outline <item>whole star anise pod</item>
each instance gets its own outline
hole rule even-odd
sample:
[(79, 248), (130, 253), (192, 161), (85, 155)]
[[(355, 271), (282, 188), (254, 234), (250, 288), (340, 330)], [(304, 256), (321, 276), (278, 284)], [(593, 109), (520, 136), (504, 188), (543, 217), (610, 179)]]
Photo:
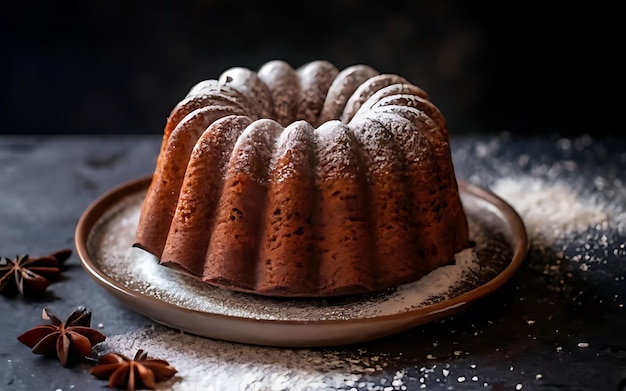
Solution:
[(110, 388), (126, 389), (128, 391), (133, 391), (137, 389), (155, 389), (157, 382), (168, 380), (178, 371), (167, 363), (167, 361), (148, 357), (147, 352), (139, 349), (132, 360), (120, 353), (107, 353), (100, 358), (97, 366), (91, 369), (90, 373), (99, 379), (104, 380), (108, 379)]
[(0, 293), (4, 294), (8, 296), (14, 295), (18, 292), (24, 296), (32, 296), (40, 294), (44, 292), (51, 282), (57, 279), (60, 273), (64, 262), (71, 256), (72, 249), (64, 249), (45, 256), (33, 257), (29, 257), (28, 255), (18, 256), (13, 260), (8, 258), (0, 258)]
[(69, 361), (73, 356), (84, 357), (92, 351), (92, 347), (98, 343), (103, 342), (106, 338), (102, 333), (94, 329), (90, 328), (91, 316), (91, 311), (83, 306), (79, 306), (67, 319), (65, 323), (45, 308), (42, 313), (42, 318), (51, 321), (51, 324), (41, 325), (35, 327), (18, 336), (17, 339), (28, 347), (32, 348), (32, 352), (36, 354), (56, 355), (60, 361), (62, 366), (66, 367)]

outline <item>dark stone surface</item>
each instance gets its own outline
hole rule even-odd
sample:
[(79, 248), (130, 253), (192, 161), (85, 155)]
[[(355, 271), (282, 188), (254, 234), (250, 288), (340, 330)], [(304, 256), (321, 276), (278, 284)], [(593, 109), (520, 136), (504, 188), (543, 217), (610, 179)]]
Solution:
[[(619, 229), (595, 227), (581, 237), (566, 238), (570, 242), (538, 246), (536, 239), (528, 258), (516, 275), (502, 288), (457, 315), (380, 340), (344, 349), (356, 352), (361, 349), (387, 356), (387, 368), (369, 379), (389, 378), (399, 369), (414, 380), (404, 380), (408, 390), (417, 390), (424, 383), (428, 389), (469, 390), (473, 389), (512, 390), (520, 383), (524, 390), (623, 391), (626, 377), (625, 302), (626, 251), (623, 247), (626, 237), (623, 226)], [(0, 255), (28, 254), (39, 255), (73, 245), (75, 224), (87, 206), (104, 192), (121, 183), (151, 173), (160, 143), (159, 136), (93, 137), (3, 137), (0, 145)], [(39, 315), (45, 306), (64, 318), (77, 306), (83, 304), (93, 309), (92, 325), (104, 324), (100, 330), (107, 335), (122, 334), (153, 323), (120, 304), (103, 290), (84, 272), (75, 253), (67, 264), (62, 280), (51, 285), (46, 296), (39, 299), (9, 298), (0, 296), (0, 389), (10, 391), (55, 390), (101, 390), (107, 387), (87, 373), (93, 364), (88, 360), (63, 370), (56, 360), (34, 355), (16, 339), (17, 335), (42, 322)], [(523, 138), (504, 133), (493, 136), (459, 136), (452, 139), (456, 167), (460, 178), (489, 188), (498, 178), (533, 173), (584, 185), (588, 196), (621, 202), (626, 197), (623, 193), (626, 168), (626, 139), (581, 137), (567, 141), (557, 137)], [(572, 259), (581, 255), (603, 259), (584, 272)], [(451, 372), (447, 378), (441, 375), (442, 367)], [(589, 348), (578, 348), (579, 342), (588, 342)], [(435, 367), (437, 372), (428, 377), (428, 370)], [(479, 376), (478, 383), (471, 380), (472, 376)]]

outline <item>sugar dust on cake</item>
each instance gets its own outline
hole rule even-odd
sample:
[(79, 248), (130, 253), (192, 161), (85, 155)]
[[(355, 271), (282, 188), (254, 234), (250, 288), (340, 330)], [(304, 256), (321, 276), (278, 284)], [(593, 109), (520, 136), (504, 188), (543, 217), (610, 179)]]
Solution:
[(314, 61), (296, 68), (281, 60), (266, 62), (257, 72), (239, 66), (225, 71), (218, 79), (199, 82), (173, 109), (165, 125), (163, 141), (141, 214), (134, 245), (155, 255), (162, 265), (195, 277), (211, 285), (237, 291), (280, 297), (325, 297), (375, 292), (416, 280), (439, 267), (454, 262), (454, 254), (469, 246), (467, 220), (461, 203), (451, 155), (446, 120), (424, 91), (397, 74), (381, 74), (368, 65), (356, 65), (340, 70), (327, 61)]

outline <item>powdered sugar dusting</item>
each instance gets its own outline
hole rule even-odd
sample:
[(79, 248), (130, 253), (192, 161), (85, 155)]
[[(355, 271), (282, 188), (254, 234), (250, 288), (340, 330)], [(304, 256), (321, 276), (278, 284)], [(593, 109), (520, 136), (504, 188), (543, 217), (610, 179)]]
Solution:
[(363, 118), (362, 120), (351, 123), (351, 127), (357, 140), (359, 141), (362, 152), (366, 157), (370, 174), (387, 175), (395, 171), (398, 172), (401, 159), (400, 155), (400, 148), (396, 149), (397, 145), (390, 131), (381, 123), (368, 118)]
[(284, 129), (281, 125), (272, 120), (262, 119), (254, 122), (247, 127), (237, 141), (235, 145), (231, 156), (230, 165), (235, 172), (244, 172), (261, 181), (264, 181), (273, 151), (273, 147), (277, 139)]
[(355, 143), (351, 135), (350, 128), (339, 121), (335, 120), (323, 123), (315, 132), (318, 149), (315, 154), (319, 157), (318, 167), (317, 167), (320, 179), (325, 180), (336, 178), (347, 178), (354, 177), (359, 171), (358, 167), (359, 165), (356, 152)]
[[(287, 349), (270, 348), (237, 344), (196, 337), (157, 326), (151, 328), (136, 330), (123, 335), (111, 336), (103, 343), (97, 345), (96, 350), (103, 353), (107, 351), (118, 351), (132, 357), (138, 349), (143, 349), (149, 356), (165, 359), (178, 371), (175, 377), (163, 383), (157, 383), (157, 390), (187, 391), (196, 390), (218, 391), (223, 390), (329, 390), (342, 389), (359, 384), (361, 389), (376, 389), (381, 383), (364, 380), (359, 373), (380, 373), (386, 364), (381, 356), (363, 353), (353, 355), (331, 350)], [(399, 379), (396, 383), (397, 388), (387, 388), (391, 390), (399, 390), (402, 383)]]
[[(565, 269), (578, 269), (583, 272), (589, 271), (593, 265), (605, 264), (615, 257), (626, 255), (626, 242), (622, 239), (626, 234), (626, 185), (622, 168), (626, 165), (626, 154), (622, 151), (608, 151), (606, 144), (596, 144), (591, 136), (585, 135), (575, 138), (557, 138), (552, 145), (539, 144), (540, 148), (551, 151), (543, 156), (536, 151), (532, 155), (527, 149), (538, 148), (532, 141), (509, 145), (510, 134), (503, 132), (500, 136), (467, 145), (454, 151), (455, 165), (469, 181), (488, 187), (507, 201), (518, 211), (524, 221), (531, 240), (531, 250), (541, 256), (547, 253), (554, 254), (557, 259), (550, 262), (546, 260), (544, 273), (553, 274), (561, 270), (560, 265), (565, 265)], [(611, 170), (604, 169), (608, 160), (614, 166)]]
[(570, 230), (577, 231), (583, 231), (590, 227), (607, 221), (608, 215), (602, 207), (591, 200), (580, 199), (575, 190), (570, 186), (562, 182), (548, 183), (544, 180), (533, 177), (521, 177), (519, 178), (502, 178), (495, 183), (492, 190), (514, 205), (518, 212), (523, 216), (529, 235), (534, 238), (548, 242), (552, 242), (564, 233)]
[(426, 159), (431, 156), (432, 151), (426, 149), (431, 148), (430, 144), (426, 143), (424, 138), (425, 134), (418, 130), (415, 123), (400, 115), (389, 111), (375, 111), (359, 118), (364, 121), (368, 120), (381, 123), (386, 127), (391, 134), (391, 136), (403, 155), (403, 159), (408, 162), (418, 162)]
[[(583, 197), (584, 191), (562, 181), (547, 181), (539, 177), (529, 177), (523, 176), (516, 178), (503, 178), (494, 184), (493, 190), (516, 208), (525, 222), (529, 235), (533, 240), (533, 247), (536, 251), (544, 252), (548, 249), (556, 252), (558, 266), (564, 260), (578, 263), (578, 269), (584, 272), (588, 271), (593, 264), (606, 263), (610, 255), (626, 254), (625, 242), (610, 242), (607, 232), (612, 230), (622, 236), (626, 227), (626, 214), (621, 203), (609, 203), (596, 198)], [(546, 263), (546, 273), (551, 273), (553, 265)], [(566, 249), (570, 254), (566, 255)]]
[(311, 170), (311, 156), (314, 143), (313, 136), (314, 128), (308, 123), (304, 121), (298, 121), (289, 125), (281, 134), (277, 142), (277, 146), (272, 159), (270, 170), (270, 174), (275, 182), (280, 183), (298, 174), (298, 172), (309, 173)]

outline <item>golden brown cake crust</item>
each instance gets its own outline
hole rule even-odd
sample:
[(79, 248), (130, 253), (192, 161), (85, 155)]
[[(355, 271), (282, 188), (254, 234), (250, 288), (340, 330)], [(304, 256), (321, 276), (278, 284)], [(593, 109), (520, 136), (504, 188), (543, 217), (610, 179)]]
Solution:
[(216, 80), (205, 80), (192, 87), (186, 97), (173, 109), (165, 127), (163, 141), (150, 188), (143, 205), (135, 245), (157, 256), (162, 264), (219, 287), (269, 296), (294, 297), (323, 297), (373, 292), (413, 281), (441, 266), (454, 262), (454, 254), (469, 246), (467, 220), (461, 204), (451, 155), (445, 118), (423, 90), (397, 75), (380, 73), (367, 65), (357, 65), (340, 70), (327, 61), (315, 61), (295, 69), (282, 60), (265, 63), (256, 73), (245, 68), (230, 68)]

